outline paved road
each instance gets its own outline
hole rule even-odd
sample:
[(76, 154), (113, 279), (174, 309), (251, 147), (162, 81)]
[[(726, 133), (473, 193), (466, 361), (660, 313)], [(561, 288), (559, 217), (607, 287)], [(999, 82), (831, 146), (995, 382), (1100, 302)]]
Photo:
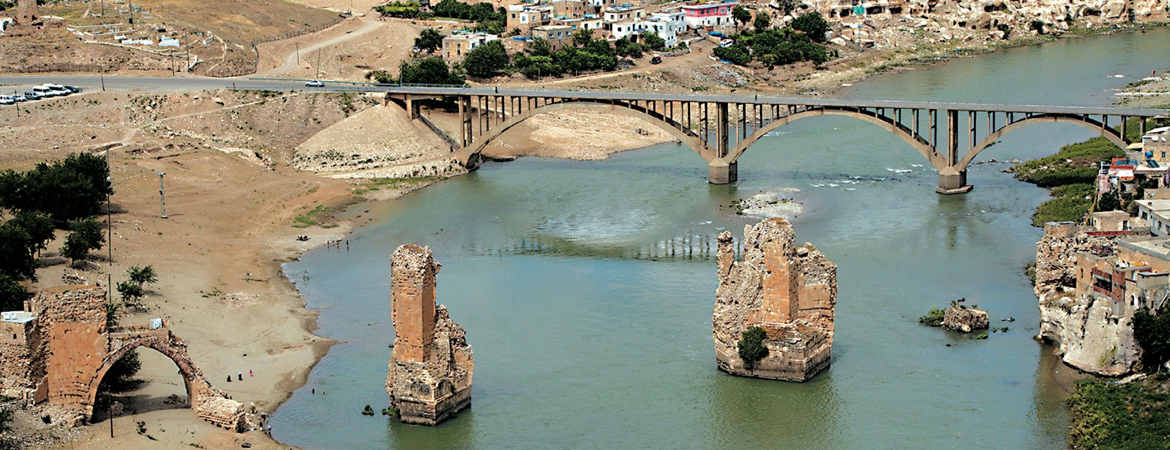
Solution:
[[(1104, 107), (1077, 107), (1050, 105), (1018, 105), (835, 99), (800, 97), (758, 96), (750, 94), (701, 95), (689, 93), (668, 94), (555, 90), (465, 88), (376, 86), (367, 84), (328, 83), (325, 88), (311, 88), (304, 86), (304, 80), (186, 77), (140, 77), (110, 76), (104, 78), (105, 89), (117, 91), (170, 92), (205, 90), (235, 87), (239, 89), (257, 90), (328, 92), (387, 92), (397, 94), (432, 95), (497, 95), (551, 97), (573, 99), (608, 100), (737, 102), (766, 104), (884, 108), (951, 109), (966, 111), (989, 111), (1027, 113), (1054, 113), (1126, 116), (1153, 116), (1170, 114), (1168, 110), (1110, 108)], [(101, 90), (103, 80), (97, 76), (33, 76), (0, 76), (0, 93), (16, 90), (22, 92), (34, 85), (45, 83), (79, 86), (87, 90)]]

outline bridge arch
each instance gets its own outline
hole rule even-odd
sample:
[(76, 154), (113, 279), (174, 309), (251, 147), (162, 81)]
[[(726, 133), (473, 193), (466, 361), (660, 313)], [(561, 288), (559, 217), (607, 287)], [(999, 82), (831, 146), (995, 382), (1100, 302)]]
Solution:
[(243, 405), (231, 399), (230, 395), (211, 385), (200, 370), (189, 358), (185, 342), (170, 334), (169, 330), (164, 329), (149, 331), (113, 332), (108, 336), (111, 350), (105, 358), (90, 383), (84, 405), (84, 413), (87, 418), (92, 417), (100, 384), (114, 364), (131, 351), (141, 348), (150, 348), (165, 356), (175, 364), (183, 378), (189, 407), (195, 411), (197, 416), (217, 426), (237, 431), (244, 428)]
[(779, 127), (797, 120), (813, 117), (829, 115), (842, 116), (855, 118), (878, 125), (895, 135), (907, 143), (937, 168), (944, 164), (944, 156), (940, 155), (926, 139), (914, 134), (914, 130), (888, 117), (859, 108), (826, 106), (802, 111), (779, 118), (754, 131), (751, 135), (737, 145), (723, 160), (730, 164), (734, 164), (743, 153), (760, 138)]
[(533, 108), (513, 116), (476, 138), (472, 143), (456, 152), (455, 158), (468, 169), (475, 169), (480, 163), (482, 150), (491, 142), (510, 129), (540, 114), (569, 110), (592, 110), (618, 114), (643, 120), (667, 132), (677, 140), (687, 146), (698, 155), (708, 162), (716, 159), (714, 152), (697, 134), (659, 111), (655, 111), (625, 101), (593, 101), (580, 99), (571, 101), (553, 103)]
[(1105, 138), (1123, 150), (1128, 146), (1120, 132), (1104, 125), (1102, 122), (1083, 115), (1061, 114), (1041, 114), (1031, 116), (1011, 123), (1000, 128), (980, 142), (963, 156), (954, 167), (958, 170), (965, 170), (975, 157), (993, 144), (1005, 134), (1015, 129), (1037, 123), (1068, 123), (1077, 125), (1090, 130), (1098, 132), (1100, 136)]

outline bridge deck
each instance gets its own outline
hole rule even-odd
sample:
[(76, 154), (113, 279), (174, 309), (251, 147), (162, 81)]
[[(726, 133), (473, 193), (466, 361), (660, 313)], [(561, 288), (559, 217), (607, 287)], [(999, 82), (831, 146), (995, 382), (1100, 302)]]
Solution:
[(1170, 110), (1099, 107), (997, 104), (977, 103), (958, 103), (849, 99), (835, 99), (773, 96), (737, 95), (724, 94), (720, 95), (673, 93), (666, 94), (652, 93), (536, 90), (479, 88), (389, 86), (383, 89), (388, 93), (395, 94), (430, 96), (447, 96), (470, 95), (494, 96), (539, 97), (578, 100), (663, 101), (762, 104), (767, 105), (795, 105), (856, 108), (925, 109), (974, 111), (983, 112), (1099, 115), (1149, 117), (1170, 114)]

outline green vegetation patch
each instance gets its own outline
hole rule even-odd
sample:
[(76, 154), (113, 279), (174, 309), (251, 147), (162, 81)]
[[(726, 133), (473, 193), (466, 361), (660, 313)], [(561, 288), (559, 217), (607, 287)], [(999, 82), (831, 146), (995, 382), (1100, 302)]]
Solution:
[(1083, 142), (1066, 145), (1055, 155), (1027, 161), (1014, 167), (1015, 177), (1019, 180), (1035, 184), (1040, 187), (1053, 187), (1077, 183), (1092, 183), (1097, 177), (1099, 162), (1109, 162), (1112, 158), (1125, 156), (1124, 151), (1103, 137), (1095, 137)]
[(945, 311), (944, 309), (936, 308), (931, 308), (926, 315), (922, 316), (918, 319), (919, 323), (933, 327), (941, 327), (944, 319)]
[(385, 188), (396, 189), (428, 183), (436, 182), (445, 179), (445, 177), (437, 176), (423, 176), (421, 177), (397, 178), (378, 178), (372, 179), (362, 186), (353, 190), (354, 194), (360, 196), (370, 192), (377, 191)]
[(753, 366), (759, 361), (768, 356), (769, 352), (768, 348), (763, 343), (766, 337), (766, 331), (758, 326), (753, 326), (742, 332), (742, 337), (737, 344), (739, 356), (745, 363), (749, 367)]
[(1170, 449), (1170, 397), (1170, 378), (1164, 373), (1156, 377), (1138, 382), (1119, 384), (1106, 380), (1091, 379), (1078, 382), (1076, 391), (1068, 400), (1074, 418), (1069, 442), (1071, 448), (1084, 448), (1130, 450)]
[(1056, 187), (1052, 191), (1053, 199), (1046, 201), (1038, 206), (1032, 217), (1032, 226), (1041, 227), (1046, 223), (1051, 222), (1080, 221), (1093, 207), (1093, 199), (1095, 195), (1095, 187), (1091, 184), (1081, 183)]
[(296, 228), (307, 228), (307, 227), (319, 225), (328, 209), (325, 205), (319, 205), (311, 210), (295, 217), (293, 227)]

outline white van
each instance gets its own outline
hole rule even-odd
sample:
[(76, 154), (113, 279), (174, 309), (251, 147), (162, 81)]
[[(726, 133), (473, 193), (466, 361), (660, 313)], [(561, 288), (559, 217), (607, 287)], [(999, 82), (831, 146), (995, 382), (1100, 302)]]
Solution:
[(50, 88), (44, 85), (39, 86), (34, 86), (32, 89), (33, 92), (39, 95), (43, 98), (53, 97), (59, 95)]
[(73, 93), (63, 85), (53, 84), (45, 84), (43, 85), (51, 89), (55, 94), (59, 96), (64, 96)]

